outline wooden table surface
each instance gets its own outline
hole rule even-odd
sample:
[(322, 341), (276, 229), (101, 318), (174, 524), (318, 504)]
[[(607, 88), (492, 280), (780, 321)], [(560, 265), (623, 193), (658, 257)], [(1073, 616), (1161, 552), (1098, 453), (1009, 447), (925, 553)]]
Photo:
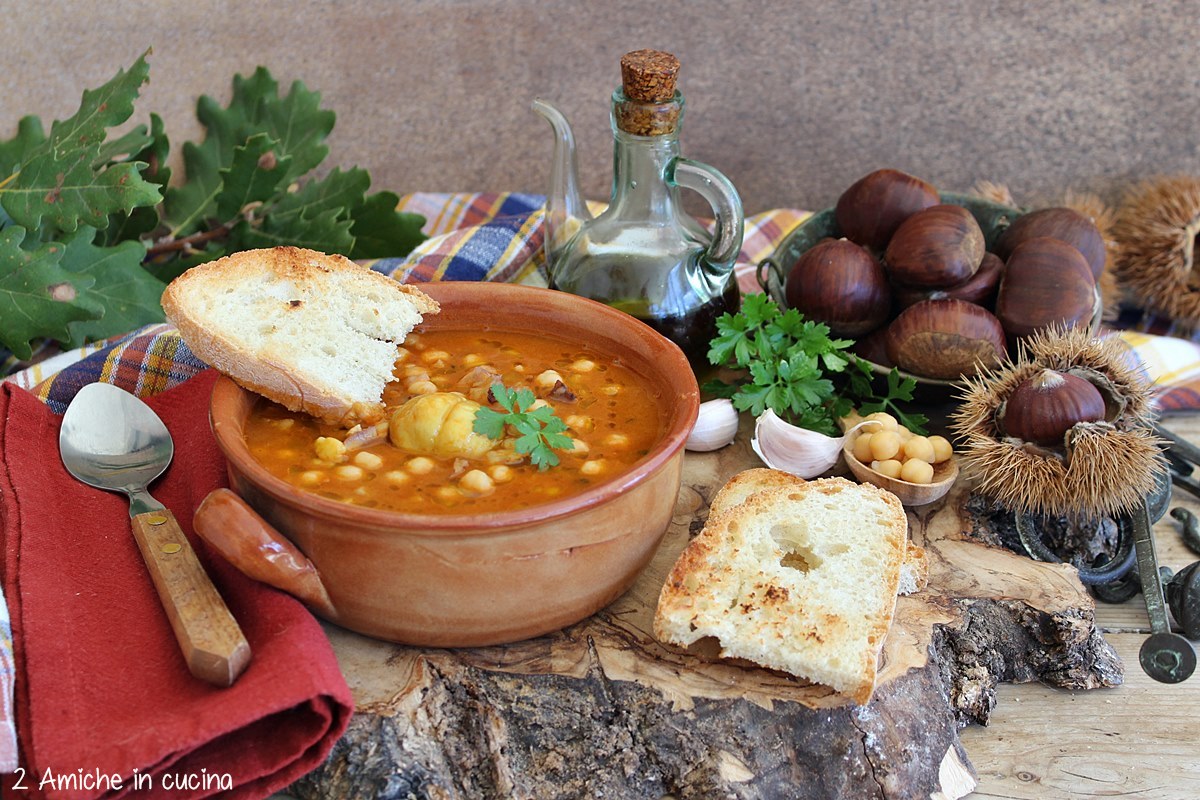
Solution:
[[(998, 702), (988, 727), (970, 726), (960, 737), (979, 775), (979, 784), (968, 800), (991, 798), (1034, 800), (1123, 797), (1144, 800), (1187, 800), (1200, 797), (1200, 671), (1184, 682), (1175, 685), (1157, 683), (1139, 668), (1138, 650), (1151, 629), (1141, 594), (1121, 605), (1097, 604), (1097, 624), (1125, 663), (1125, 684), (1116, 688), (1074, 692), (1033, 684), (1002, 684), (997, 690)], [(1167, 514), (1154, 527), (1159, 563), (1177, 571), (1200, 558), (1181, 542), (1178, 523)], [(1200, 444), (1200, 413), (1167, 417), (1165, 427)], [(1200, 514), (1200, 499), (1175, 488), (1170, 507), (1184, 506)]]

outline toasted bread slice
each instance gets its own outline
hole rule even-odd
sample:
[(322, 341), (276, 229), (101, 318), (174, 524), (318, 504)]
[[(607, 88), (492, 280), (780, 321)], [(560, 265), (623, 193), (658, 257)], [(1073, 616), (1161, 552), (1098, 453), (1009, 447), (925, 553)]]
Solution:
[(398, 346), (425, 315), (439, 312), (438, 304), (422, 292), (341, 257), (291, 246), (239, 252), (188, 270), (168, 286), (161, 300), (165, 311), (189, 347), (201, 359), (245, 387), (287, 407), (344, 427), (378, 421), (383, 415), (382, 391), (392, 377)]
[(880, 488), (836, 478), (791, 482), (772, 476), (759, 477), (774, 484), (711, 516), (702, 531), (680, 555), (661, 592), (654, 620), (654, 633), (662, 640), (686, 647), (704, 637), (716, 637), (723, 656), (742, 658), (824, 684), (862, 704), (867, 703), (874, 689), (878, 657), (894, 613), (901, 565), (906, 548), (907, 518), (899, 499)]
[[(714, 496), (710, 504), (710, 515), (721, 513), (748, 500), (751, 496), (766, 489), (801, 485), (805, 483), (804, 479), (780, 470), (765, 468), (751, 468), (735, 474)], [(929, 566), (925, 550), (906, 538), (905, 556), (901, 566), (898, 594), (907, 595), (923, 590), (927, 584)]]

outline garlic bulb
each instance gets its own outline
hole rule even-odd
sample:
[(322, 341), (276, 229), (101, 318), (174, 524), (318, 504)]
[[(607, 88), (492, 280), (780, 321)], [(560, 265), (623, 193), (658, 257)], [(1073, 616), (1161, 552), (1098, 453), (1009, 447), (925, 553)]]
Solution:
[(710, 451), (719, 449), (731, 443), (736, 435), (738, 427), (738, 413), (729, 399), (722, 398), (704, 402), (700, 405), (698, 419), (685, 444), (685, 449), (693, 451)]
[(789, 424), (768, 408), (757, 420), (751, 446), (768, 467), (784, 471), (805, 479), (815, 477), (832, 468), (838, 461), (845, 439), (845, 435), (836, 438)]

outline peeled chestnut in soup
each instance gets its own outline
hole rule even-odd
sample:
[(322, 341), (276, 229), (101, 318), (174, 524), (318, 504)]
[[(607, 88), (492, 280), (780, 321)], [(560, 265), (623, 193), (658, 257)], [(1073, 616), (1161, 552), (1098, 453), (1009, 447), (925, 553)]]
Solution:
[(913, 214), (899, 226), (886, 248), (884, 259), (886, 271), (894, 282), (910, 287), (925, 289), (945, 288), (963, 283), (974, 275), (980, 266), (985, 252), (985, 238), (979, 223), (967, 208), (942, 203)]
[(1060, 240), (1044, 236), (1024, 241), (1015, 247), (1006, 264), (997, 297), (995, 311), (1010, 339), (1014, 342), (1052, 325), (1073, 326), (1090, 326), (1097, 303), (1095, 284), (1089, 265), (1077, 249)]
[(1106, 405), (1101, 392), (1089, 381), (1077, 375), (1046, 369), (1020, 383), (1006, 399), (1000, 421), (1005, 435), (1040, 445), (1063, 444), (1066, 433), (1077, 424), (1084, 422), (1097, 422), (1105, 419)]
[(941, 203), (937, 189), (925, 181), (895, 169), (879, 169), (861, 178), (845, 190), (839, 198), (834, 209), (835, 218), (843, 237), (880, 253), (901, 223), (915, 212)]
[(981, 306), (958, 299), (933, 299), (920, 301), (901, 312), (888, 326), (885, 341), (888, 356), (895, 365), (911, 373), (932, 378), (954, 380), (963, 375), (974, 375), (980, 366), (992, 367), (997, 365), (1007, 356), (1004, 331), (996, 317)]
[(789, 271), (786, 282), (785, 297), (788, 306), (801, 312), (806, 318), (826, 323), (834, 335), (856, 337), (881, 327), (889, 312), (891, 300), (889, 285), (882, 266), (865, 248), (845, 239), (822, 241), (802, 254)]
[(1103, 236), (1089, 217), (1069, 207), (1052, 207), (1035, 210), (1020, 216), (1004, 231), (996, 242), (996, 253), (1006, 260), (1019, 244), (1032, 238), (1051, 237), (1069, 244), (1079, 250), (1089, 265), (1094, 279), (1098, 279), (1105, 265), (1106, 251)]

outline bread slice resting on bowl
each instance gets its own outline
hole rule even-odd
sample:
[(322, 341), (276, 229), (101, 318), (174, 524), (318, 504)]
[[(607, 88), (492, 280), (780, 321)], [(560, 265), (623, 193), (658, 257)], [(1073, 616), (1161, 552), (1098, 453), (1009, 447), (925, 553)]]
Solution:
[(373, 423), (384, 417), (383, 390), (392, 377), (398, 346), (425, 315), (438, 313), (439, 305), (424, 293), (340, 256), (289, 246), (244, 251), (192, 268), (170, 283), (161, 300), (167, 316), (195, 355), (244, 387), (295, 411), (303, 411), (326, 422), (344, 427)]

